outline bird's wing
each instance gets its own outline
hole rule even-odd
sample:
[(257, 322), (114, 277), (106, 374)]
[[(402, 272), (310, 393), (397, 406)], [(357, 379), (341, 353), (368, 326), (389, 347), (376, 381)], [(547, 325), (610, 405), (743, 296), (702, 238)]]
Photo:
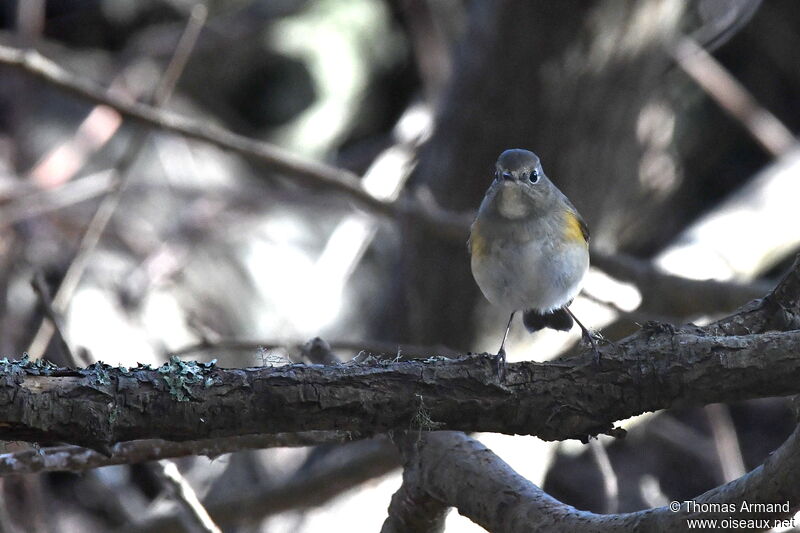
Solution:
[(564, 199), (569, 209), (576, 220), (582, 235), (587, 244), (589, 243), (590, 239), (590, 233), (587, 225), (585, 221), (575, 207), (568, 198), (564, 195)]
[(590, 239), (590, 233), (587, 225), (585, 221), (577, 211), (575, 211), (575, 215), (578, 221), (580, 228), (582, 234), (586, 242), (589, 243)]

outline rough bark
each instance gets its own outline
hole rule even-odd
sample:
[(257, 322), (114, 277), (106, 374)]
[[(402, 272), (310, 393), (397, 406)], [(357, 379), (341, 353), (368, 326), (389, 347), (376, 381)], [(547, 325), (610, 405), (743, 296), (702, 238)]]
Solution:
[(800, 393), (800, 363), (795, 355), (800, 349), (800, 260), (769, 295), (747, 305), (739, 312), (705, 328), (690, 325), (680, 328), (652, 323), (619, 344), (602, 347), (602, 367), (594, 366), (590, 352), (568, 360), (544, 363), (529, 362), (508, 364), (503, 381), (499, 377), (494, 356), (465, 355), (457, 359), (432, 358), (395, 363), (378, 361), (330, 366), (293, 364), (275, 368), (224, 369), (174, 359), (157, 370), (141, 367), (130, 370), (97, 365), (81, 370), (57, 369), (40, 362), (1, 362), (0, 401), (3, 440), (62, 441), (105, 450), (116, 442), (149, 438), (183, 441), (259, 433), (338, 430), (364, 436), (398, 429), (483, 431), (535, 435), (545, 439), (585, 438), (600, 432), (613, 432), (613, 422), (644, 412), (673, 407)]
[(422, 442), (417, 432), (400, 432), (393, 437), (396, 446), (405, 451), (403, 455), (407, 458), (403, 472), (403, 481), (399, 490), (393, 495), (388, 511), (388, 515), (381, 529), (381, 533), (439, 533), (444, 531), (445, 521), (450, 507), (430, 495), (423, 485), (420, 473), (425, 467), (419, 463), (420, 454), (416, 452), (418, 445)]
[[(539, 531), (572, 533), (595, 532), (680, 532), (688, 530), (687, 519), (708, 519), (769, 520), (789, 518), (800, 508), (800, 485), (795, 482), (800, 472), (800, 427), (760, 466), (744, 476), (692, 499), (698, 504), (734, 504), (735, 511), (701, 512), (683, 501), (678, 512), (663, 507), (622, 514), (601, 515), (578, 510), (555, 499), (515, 472), (504, 462), (479, 442), (459, 433), (449, 432), (436, 432), (423, 435), (414, 461), (421, 466), (420, 477), (428, 496), (455, 507), (463, 514), (493, 533), (509, 533)], [(741, 503), (753, 503), (787, 504), (787, 509), (768, 512), (741, 512)], [(764, 528), (750, 526), (743, 529), (753, 532)]]
[(76, 371), (53, 369), (50, 376), (25, 374), (0, 384), (0, 417), (5, 424), (0, 435), (4, 440), (63, 441), (103, 450), (117, 442), (137, 439), (194, 440), (258, 433), (335, 430), (367, 435), (398, 429), (483, 431), (535, 435), (548, 440), (576, 438), (612, 431), (614, 421), (657, 409), (800, 393), (800, 363), (794, 355), (800, 350), (800, 331), (724, 337), (709, 335), (699, 328), (682, 330), (654, 327), (619, 345), (618, 351), (605, 350), (601, 370), (593, 365), (591, 356), (551, 363), (526, 362), (508, 365), (504, 382), (499, 381), (494, 356), (470, 355), (455, 359), (330, 366), (294, 364), (276, 368), (210, 369), (202, 371), (202, 382), (177, 386), (169, 382), (181, 376), (145, 368), (127, 372), (109, 367), (100, 378), (96, 369)]

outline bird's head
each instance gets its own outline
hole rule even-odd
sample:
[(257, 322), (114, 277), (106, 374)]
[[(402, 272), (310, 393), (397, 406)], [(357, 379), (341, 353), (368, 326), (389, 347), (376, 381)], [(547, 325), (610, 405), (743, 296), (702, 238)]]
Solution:
[(486, 199), (502, 217), (512, 219), (524, 218), (544, 207), (550, 198), (553, 186), (544, 173), (538, 156), (530, 151), (522, 149), (510, 149), (503, 152), (496, 161), (494, 181), (487, 192)]

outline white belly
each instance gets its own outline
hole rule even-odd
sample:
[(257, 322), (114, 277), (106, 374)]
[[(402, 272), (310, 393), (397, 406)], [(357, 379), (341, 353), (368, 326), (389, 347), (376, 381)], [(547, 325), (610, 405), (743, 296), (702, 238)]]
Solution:
[(544, 246), (534, 242), (523, 244), (497, 240), (491, 243), (488, 253), (480, 255), (473, 255), (471, 263), (472, 271), (478, 285), (485, 296), (494, 305), (510, 310), (534, 309), (545, 312), (562, 307), (571, 301), (580, 291), (582, 281), (589, 264), (588, 250), (581, 243)]

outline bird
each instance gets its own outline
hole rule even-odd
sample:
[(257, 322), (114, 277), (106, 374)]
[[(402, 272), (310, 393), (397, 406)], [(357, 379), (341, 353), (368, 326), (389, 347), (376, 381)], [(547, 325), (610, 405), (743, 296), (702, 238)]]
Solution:
[(580, 291), (589, 265), (589, 229), (571, 201), (547, 178), (537, 154), (525, 149), (509, 149), (502, 152), (496, 162), (494, 177), (484, 197), (470, 231), (468, 246), (472, 274), (480, 290), (491, 304), (511, 312), (497, 356), (503, 366), (505, 362), (505, 345), (515, 313), (521, 310), (523, 324), (530, 333), (546, 328), (569, 331), (576, 322), (582, 330), (582, 339), (594, 348), (595, 358), (599, 364), (599, 354), (594, 336), (573, 314), (569, 306)]

